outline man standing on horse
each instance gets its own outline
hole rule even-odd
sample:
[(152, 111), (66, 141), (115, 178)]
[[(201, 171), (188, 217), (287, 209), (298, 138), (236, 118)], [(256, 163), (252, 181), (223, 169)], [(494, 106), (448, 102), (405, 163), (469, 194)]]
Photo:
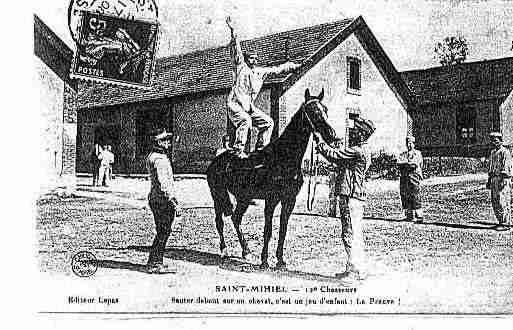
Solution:
[[(332, 147), (322, 141), (318, 145), (318, 151), (329, 161), (335, 164), (338, 169), (337, 185), (339, 185), (336, 190), (339, 196), (340, 213), (342, 228), (342, 238), (347, 255), (346, 270), (342, 273), (335, 274), (337, 278), (342, 278), (351, 280), (362, 279), (365, 277), (365, 265), (364, 242), (362, 225), (364, 206), (366, 197), (365, 186), (365, 176), (371, 161), (371, 156), (365, 145), (366, 142), (376, 129), (374, 125), (371, 121), (356, 117), (354, 121), (355, 130), (351, 130), (351, 141), (354, 141), (354, 146), (345, 147), (341, 145), (336, 147)], [(319, 136), (314, 135), (315, 139), (319, 141)]]
[(175, 218), (175, 214), (179, 212), (179, 206), (175, 194), (173, 173), (170, 161), (167, 155), (168, 150), (170, 147), (172, 134), (168, 133), (164, 130), (157, 130), (152, 134), (153, 140), (153, 144), (152, 149), (146, 159), (146, 166), (151, 182), (151, 189), (148, 196), (149, 204), (153, 214), (156, 228), (156, 235), (152, 245), (147, 265), (147, 271), (151, 273), (164, 273), (169, 272), (168, 268), (163, 265), (163, 258), (165, 246), (171, 232), (171, 226)]
[(263, 67), (257, 66), (257, 55), (252, 52), (242, 52), (241, 46), (231, 22), (231, 18), (227, 17), (226, 22), (231, 32), (230, 52), (235, 69), (234, 76), (234, 82), (230, 93), (228, 97), (228, 116), (230, 120), (236, 128), (235, 139), (233, 147), (235, 153), (244, 158), (244, 151), (249, 130), (254, 125), (258, 130), (257, 140), (255, 148), (259, 150), (269, 143), (271, 138), (274, 125), (272, 118), (256, 107), (254, 103), (262, 87), (264, 80), (268, 74), (278, 74), (292, 71), (297, 69), (302, 65), (291, 62), (272, 67)]

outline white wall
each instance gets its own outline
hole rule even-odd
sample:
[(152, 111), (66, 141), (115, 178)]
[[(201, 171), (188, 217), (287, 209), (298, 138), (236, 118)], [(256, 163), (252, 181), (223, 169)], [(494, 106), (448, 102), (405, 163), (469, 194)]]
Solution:
[[(310, 88), (311, 94), (316, 95), (324, 88), (325, 92), (324, 104), (329, 108), (329, 120), (336, 131), (339, 137), (345, 137), (346, 127), (346, 108), (360, 108), (362, 117), (372, 120), (377, 127), (376, 131), (369, 141), (369, 148), (374, 152), (384, 149), (389, 152), (397, 153), (404, 148), (404, 142), (407, 132), (407, 113), (393, 92), (389, 87), (370, 58), (354, 35), (352, 35), (323, 59), (294, 85), (282, 96), (281, 103), (286, 111), (288, 121), (304, 100), (304, 92), (306, 88)], [(361, 95), (347, 94), (347, 56), (355, 57), (361, 60)], [(280, 133), (286, 126), (280, 125)]]
[(63, 143), (62, 139), (63, 121), (64, 82), (38, 58), (34, 57), (36, 70), (35, 85), (39, 87), (40, 102), (39, 117), (39, 131), (40, 137), (39, 141), (40, 159), (40, 164), (39, 166), (41, 182), (41, 191), (45, 192), (58, 186), (62, 167), (62, 147)]
[(501, 132), (502, 132), (505, 145), (513, 147), (513, 90), (500, 107), (500, 114)]

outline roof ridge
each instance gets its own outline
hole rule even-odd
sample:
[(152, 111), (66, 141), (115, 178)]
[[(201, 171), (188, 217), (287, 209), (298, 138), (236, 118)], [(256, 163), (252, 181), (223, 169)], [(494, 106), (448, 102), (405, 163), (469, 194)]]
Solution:
[[(319, 24), (310, 26), (306, 26), (289, 30), (278, 32), (257, 37), (250, 39), (245, 39), (240, 41), (245, 43), (249, 42), (253, 42), (268, 38), (275, 37), (286, 34), (303, 30), (322, 27), (323, 26), (339, 24), (344, 23), (349, 23), (355, 20), (355, 17), (343, 19)], [(158, 58), (156, 62), (162, 62), (167, 60), (176, 59), (182, 58), (199, 54), (206, 53), (227, 48), (227, 45), (219, 46), (197, 50), (190, 52), (162, 57)]]
[(349, 23), (355, 20), (357, 18), (352, 17), (351, 18), (347, 18), (343, 19), (319, 24), (297, 28), (290, 30), (283, 31), (270, 34), (250, 39), (245, 40), (243, 40), (247, 42), (252, 41), (256, 41), (260, 39), (264, 39), (266, 38), (288, 33), (295, 32), (307, 29), (317, 28), (328, 25), (333, 25), (343, 23)]
[(400, 74), (406, 73), (423, 72), (439, 70), (448, 70), (455, 67), (463, 67), (480, 64), (486, 63), (497, 62), (512, 60), (513, 60), (513, 57), (508, 56), (508, 57), (497, 58), (488, 60), (482, 60), (470, 62), (465, 62), (458, 64), (447, 66), (439, 66), (431, 67), (423, 69), (416, 69), (410, 70), (400, 71)]
[(44, 35), (51, 38), (49, 41), (54, 43), (56, 49), (62, 53), (66, 57), (70, 57), (70, 61), (73, 55), (73, 51), (48, 25), (36, 14), (34, 14), (34, 28)]

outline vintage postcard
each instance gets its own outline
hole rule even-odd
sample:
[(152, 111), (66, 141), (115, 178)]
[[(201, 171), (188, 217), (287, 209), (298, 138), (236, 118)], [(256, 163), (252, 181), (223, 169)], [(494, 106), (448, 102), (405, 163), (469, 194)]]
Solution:
[(510, 319), (513, 312), (513, 231), (512, 226), (513, 120), (513, 3), (509, 1), (341, 1), (127, 0), (91, 1), (49, 0), (34, 9), (34, 58), (39, 96), (41, 178), (36, 221), (39, 298), (38, 311), (45, 315), (164, 315), (169, 317), (403, 315), (479, 315)]

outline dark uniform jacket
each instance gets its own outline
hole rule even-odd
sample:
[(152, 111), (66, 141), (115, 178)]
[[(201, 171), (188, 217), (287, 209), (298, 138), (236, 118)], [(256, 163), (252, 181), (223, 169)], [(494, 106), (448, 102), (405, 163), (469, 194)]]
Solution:
[(365, 175), (370, 165), (371, 158), (369, 152), (362, 146), (333, 148), (325, 143), (320, 143), (318, 147), (321, 154), (329, 161), (337, 165), (337, 174), (335, 190), (336, 194), (339, 195), (346, 196), (364, 201), (366, 197), (365, 186)]

